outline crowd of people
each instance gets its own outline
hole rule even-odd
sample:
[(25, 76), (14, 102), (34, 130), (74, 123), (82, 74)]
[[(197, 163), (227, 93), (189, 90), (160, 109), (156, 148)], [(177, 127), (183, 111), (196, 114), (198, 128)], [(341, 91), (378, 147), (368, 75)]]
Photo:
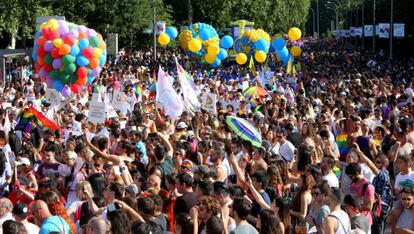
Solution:
[[(59, 109), (53, 108), (45, 101), (46, 85), (28, 70), (14, 72), (1, 90), (0, 131), (0, 234), (19, 233), (74, 233), (114, 234), (169, 233), (244, 234), (323, 233), (328, 234), (369, 233), (376, 234), (391, 232), (399, 234), (414, 233), (414, 172), (412, 168), (414, 157), (414, 105), (412, 84), (414, 75), (414, 60), (389, 61), (381, 54), (364, 51), (340, 40), (310, 40), (303, 47), (300, 70), (289, 75), (285, 67), (272, 56), (266, 66), (274, 80), (266, 85), (267, 95), (259, 97), (244, 95), (242, 83), (248, 81), (252, 86), (259, 85), (252, 70), (229, 61), (214, 70), (199, 62), (192, 62), (178, 50), (169, 49), (158, 52), (157, 63), (152, 59), (152, 51), (123, 51), (111, 58), (99, 78)], [(176, 120), (166, 115), (155, 99), (155, 70), (160, 66), (173, 77), (177, 77), (175, 57), (192, 76), (200, 98), (206, 93), (217, 94), (217, 112), (185, 110)], [(115, 89), (126, 93), (126, 107), (117, 116), (99, 124), (88, 123), (88, 105), (94, 93), (112, 93)], [(226, 116), (236, 116), (247, 120), (260, 132), (262, 139), (261, 147), (243, 139), (230, 129), (226, 122)], [(35, 117), (28, 117), (31, 132), (17, 130), (19, 110), (34, 106), (61, 127), (56, 132), (43, 127)], [(142, 86), (142, 93), (135, 92), (135, 82)], [(173, 81), (177, 92), (182, 93), (177, 81)], [(24, 73), (23, 80), (13, 75)]]

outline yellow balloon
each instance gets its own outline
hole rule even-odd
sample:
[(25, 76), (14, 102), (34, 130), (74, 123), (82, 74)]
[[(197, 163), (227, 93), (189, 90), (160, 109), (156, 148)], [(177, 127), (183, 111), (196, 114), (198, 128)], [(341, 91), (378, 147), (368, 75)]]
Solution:
[(60, 38), (55, 39), (53, 40), (53, 44), (56, 48), (60, 48), (63, 44), (63, 40)]
[(291, 54), (295, 57), (299, 56), (301, 53), (301, 48), (298, 46), (293, 46), (291, 49)]
[(236, 62), (240, 65), (242, 65), (246, 63), (247, 62), (247, 58), (246, 54), (242, 53), (238, 53), (236, 56)]
[(165, 33), (161, 33), (158, 38), (158, 40), (159, 44), (163, 46), (167, 45), (170, 41), (170, 39), (169, 35)]
[(300, 29), (296, 27), (293, 27), (289, 29), (288, 34), (289, 38), (294, 41), (295, 41), (301, 38), (301, 31)]
[(258, 61), (259, 63), (263, 63), (266, 59), (266, 55), (267, 56), (265, 52), (263, 51), (256, 51), (254, 55), (257, 62)]
[(219, 53), (220, 49), (218, 45), (213, 43), (209, 45), (207, 49), (208, 53), (212, 55), (217, 55)]
[(94, 56), (95, 58), (99, 58), (102, 54), (102, 50), (99, 48), (94, 48)]
[(189, 41), (188, 46), (190, 51), (194, 52), (198, 52), (202, 48), (202, 44), (200, 40), (195, 38), (193, 38)]
[(211, 54), (207, 53), (205, 56), (205, 61), (210, 64), (213, 64), (216, 60), (216, 55)]

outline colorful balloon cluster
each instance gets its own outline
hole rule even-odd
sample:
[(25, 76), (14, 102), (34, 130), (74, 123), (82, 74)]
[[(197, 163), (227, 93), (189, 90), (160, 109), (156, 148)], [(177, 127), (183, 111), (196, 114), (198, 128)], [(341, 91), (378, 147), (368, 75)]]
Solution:
[(233, 39), (229, 36), (225, 36), (220, 40), (216, 30), (212, 26), (208, 24), (202, 23), (197, 23), (191, 25), (186, 29), (180, 33), (178, 37), (181, 47), (186, 51), (189, 56), (201, 59), (212, 65), (214, 67), (218, 67), (221, 63), (225, 59), (229, 56), (227, 50), (233, 46)]
[(85, 85), (92, 83), (94, 79), (98, 76), (105, 64), (107, 55), (106, 44), (101, 35), (94, 30), (61, 20), (50, 19), (49, 21), (45, 22), (40, 25), (40, 30), (36, 32), (32, 57), (35, 63), (35, 70), (39, 75), (42, 80), (46, 82), (49, 88), (55, 89), (60, 92), (63, 96), (68, 96), (72, 93), (79, 93)]
[[(299, 28), (293, 27), (289, 29), (288, 33), (288, 37), (290, 41), (284, 39), (281, 35), (277, 35), (275, 39), (272, 41), (271, 46), (276, 52), (277, 57), (282, 60), (284, 64), (287, 64), (292, 57), (299, 57), (302, 51), (298, 44), (294, 46), (294, 42), (295, 42), (301, 38), (301, 31)], [(290, 53), (287, 47), (287, 43), (292, 45), (290, 48)]]
[(254, 56), (256, 61), (262, 63), (266, 60), (268, 51), (269, 53), (270, 43), (271, 39), (268, 33), (261, 29), (251, 29), (244, 32), (238, 41), (239, 45), (235, 47), (238, 53), (236, 56), (236, 61), (241, 65), (247, 62), (247, 57)]
[(178, 36), (178, 32), (176, 28), (174, 27), (167, 27), (165, 33), (161, 33), (158, 37), (158, 41), (160, 45), (165, 46), (172, 40), (173, 40)]

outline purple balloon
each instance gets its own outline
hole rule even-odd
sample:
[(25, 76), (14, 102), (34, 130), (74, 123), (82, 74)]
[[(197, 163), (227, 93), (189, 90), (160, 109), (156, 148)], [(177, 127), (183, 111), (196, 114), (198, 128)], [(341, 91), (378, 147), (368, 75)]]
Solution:
[(70, 31), (68, 26), (67, 23), (63, 22), (60, 22), (59, 25), (60, 25), (59, 29), (60, 33), (62, 36), (66, 35)]
[(51, 40), (47, 40), (44, 45), (44, 50), (48, 52), (50, 52), (53, 48), (53, 42)]
[(53, 87), (53, 80), (49, 77), (51, 76), (46, 76), (45, 79), (48, 87)]
[(79, 26), (78, 25), (78, 30), (79, 32), (83, 32), (86, 33), (87, 31), (87, 27), (86, 27), (83, 25)]
[(54, 59), (52, 63), (52, 67), (55, 69), (60, 69), (62, 65), (61, 59), (57, 58), (58, 59)]
[(91, 29), (88, 28), (87, 32), (88, 38), (96, 36), (97, 34), (95, 30)]
[(95, 77), (98, 76), (102, 69), (101, 67), (96, 67), (96, 68), (92, 70), (92, 74), (94, 78)]
[(63, 97), (67, 97), (71, 95), (71, 88), (70, 90), (69, 86), (65, 85), (63, 89), (62, 88), (61, 93)]
[(46, 77), (47, 73), (42, 67), (39, 72), (39, 75), (42, 77)]
[(70, 33), (74, 38), (78, 38), (79, 36), (79, 32), (76, 30), (72, 29), (71, 31), (70, 29)]

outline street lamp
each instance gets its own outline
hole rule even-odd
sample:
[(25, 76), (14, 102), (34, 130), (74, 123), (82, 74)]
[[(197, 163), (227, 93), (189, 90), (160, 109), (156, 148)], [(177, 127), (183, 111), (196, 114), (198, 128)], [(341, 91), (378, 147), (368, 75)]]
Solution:
[(313, 9), (312, 8), (308, 8), (312, 11), (312, 28), (313, 32), (312, 30), (312, 35), (314, 38), (315, 34), (315, 13)]
[(330, 9), (334, 10), (335, 14), (336, 28), (337, 31), (338, 29), (338, 9), (342, 6), (341, 4), (337, 5), (329, 1), (328, 1), (326, 5), (324, 6), (327, 7), (329, 9)]

